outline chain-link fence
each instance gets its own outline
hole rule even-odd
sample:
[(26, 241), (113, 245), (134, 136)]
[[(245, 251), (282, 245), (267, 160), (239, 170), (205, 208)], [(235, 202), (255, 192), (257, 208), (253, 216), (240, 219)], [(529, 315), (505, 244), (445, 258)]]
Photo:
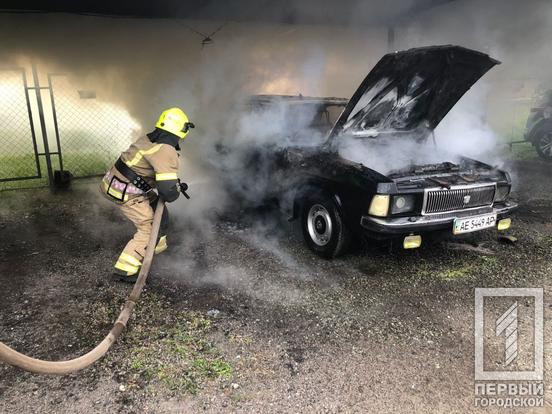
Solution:
[(138, 126), (123, 107), (107, 102), (97, 97), (95, 91), (79, 90), (66, 76), (49, 74), (47, 78), (47, 87), (40, 80), (35, 67), (33, 65), (31, 86), (27, 85), (27, 73), (25, 69), (0, 69), (0, 190), (58, 184), (58, 178), (63, 181), (67, 171), (75, 178), (88, 177), (102, 174), (111, 167), (119, 154), (128, 147)]
[(139, 127), (132, 119), (124, 108), (98, 99), (94, 91), (76, 89), (65, 76), (50, 76), (54, 105), (54, 116), (56, 121), (63, 162), (63, 169), (68, 171), (76, 177), (83, 177), (101, 174), (111, 167), (117, 157), (131, 143), (133, 132)]
[(27, 94), (25, 72), (21, 69), (6, 69), (0, 71), (0, 182), (36, 178), (40, 176), (40, 167), (30, 111), (30, 104)]

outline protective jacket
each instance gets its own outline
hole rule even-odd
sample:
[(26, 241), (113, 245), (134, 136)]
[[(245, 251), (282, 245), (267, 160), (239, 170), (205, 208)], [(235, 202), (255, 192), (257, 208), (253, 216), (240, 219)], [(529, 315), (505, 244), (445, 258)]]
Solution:
[[(177, 199), (180, 194), (178, 184), (179, 154), (179, 137), (157, 128), (154, 131), (139, 139), (120, 155), (120, 161), (134, 173), (140, 177), (147, 183), (146, 187), (157, 188), (159, 194), (166, 202), (171, 202)], [(120, 203), (125, 203), (137, 197), (144, 196), (151, 198), (152, 194), (147, 194), (143, 187), (135, 184), (125, 171), (120, 171), (116, 165), (107, 172), (102, 181), (102, 192), (111, 200)]]

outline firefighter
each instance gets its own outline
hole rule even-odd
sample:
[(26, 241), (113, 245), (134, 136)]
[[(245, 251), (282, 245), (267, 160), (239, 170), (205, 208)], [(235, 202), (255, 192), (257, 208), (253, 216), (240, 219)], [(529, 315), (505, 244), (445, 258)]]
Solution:
[[(176, 201), (181, 191), (188, 199), (186, 191), (188, 187), (178, 179), (180, 143), (194, 126), (180, 108), (170, 108), (162, 113), (155, 126), (155, 130), (139, 139), (123, 152), (115, 164), (102, 178), (101, 191), (106, 197), (119, 205), (121, 212), (136, 226), (136, 232), (133, 237), (127, 244), (114, 265), (114, 275), (122, 281), (135, 282), (144, 258), (147, 244), (150, 236), (155, 208), (159, 197), (166, 202)], [(167, 249), (168, 211), (165, 207), (162, 219), (155, 254), (160, 253)], [(152, 189), (157, 189), (157, 195)]]

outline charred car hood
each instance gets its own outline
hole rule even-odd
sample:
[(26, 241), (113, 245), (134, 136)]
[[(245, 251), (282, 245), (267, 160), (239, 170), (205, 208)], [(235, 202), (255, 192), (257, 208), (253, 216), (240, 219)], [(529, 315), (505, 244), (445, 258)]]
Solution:
[(409, 132), (417, 130), (433, 130), (457, 102), (470, 88), (481, 77), (492, 67), (500, 63), (483, 53), (457, 46), (449, 45), (417, 48), (385, 55), (368, 74), (352, 97), (331, 131), (330, 140), (338, 135), (373, 136), (386, 132)]

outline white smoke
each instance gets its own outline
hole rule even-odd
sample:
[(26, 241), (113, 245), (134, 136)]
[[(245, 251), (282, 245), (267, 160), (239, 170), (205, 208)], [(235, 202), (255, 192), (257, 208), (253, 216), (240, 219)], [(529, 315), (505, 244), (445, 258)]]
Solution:
[(486, 121), (486, 109), (488, 105), (488, 86), (483, 82), (477, 82), (460, 100), (445, 117), (435, 130), (433, 134), (428, 130), (426, 139), (420, 140), (418, 135), (414, 133), (410, 136), (374, 133), (373, 137), (358, 138), (347, 136), (337, 137), (339, 152), (342, 157), (363, 164), (367, 167), (384, 174), (411, 166), (447, 162), (457, 163), (464, 156), (471, 157), (495, 165), (503, 164), (500, 158), (500, 140)]
[(487, 119), (490, 102), (489, 97), (489, 85), (483, 81), (479, 81), (465, 95), (443, 120), (435, 130), (435, 137), (438, 149), (445, 149), (451, 153), (476, 158), (494, 165), (501, 163), (499, 154), (502, 141), (495, 131), (490, 126)]

